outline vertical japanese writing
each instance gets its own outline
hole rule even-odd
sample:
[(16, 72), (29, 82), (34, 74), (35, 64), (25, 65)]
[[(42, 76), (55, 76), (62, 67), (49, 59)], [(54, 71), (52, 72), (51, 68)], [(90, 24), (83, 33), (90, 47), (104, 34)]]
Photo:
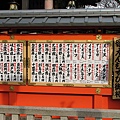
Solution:
[(116, 39), (118, 40), (115, 40), (114, 45), (114, 52), (115, 50), (114, 57), (114, 81), (113, 92), (113, 96), (116, 100), (117, 99), (119, 98), (120, 100), (120, 39)]
[[(95, 43), (91, 42), (93, 43), (31, 43), (31, 58), (32, 64), (31, 62), (32, 78), (32, 82), (42, 82), (47, 83), (45, 82), (64, 83), (70, 83), (97, 84), (108, 84), (109, 64), (109, 54), (110, 50), (109, 45), (108, 43)], [(1, 51), (1, 47), (0, 45), (0, 49)], [(4, 69), (6, 68), (4, 65)]]
[(0, 43), (0, 81), (13, 82), (23, 82), (23, 43), (11, 43), (7, 42), (9, 43)]

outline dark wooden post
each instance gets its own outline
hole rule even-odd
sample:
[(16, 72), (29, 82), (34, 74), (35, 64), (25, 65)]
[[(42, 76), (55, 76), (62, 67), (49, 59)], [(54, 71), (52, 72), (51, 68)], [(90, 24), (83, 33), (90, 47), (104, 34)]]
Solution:
[(29, 9), (29, 0), (22, 0), (22, 10), (26, 10)]

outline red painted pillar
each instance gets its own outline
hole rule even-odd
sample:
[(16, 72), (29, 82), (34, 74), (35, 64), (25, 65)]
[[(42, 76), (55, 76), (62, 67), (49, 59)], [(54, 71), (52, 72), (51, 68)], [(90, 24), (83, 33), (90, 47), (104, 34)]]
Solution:
[(53, 9), (53, 0), (45, 0), (45, 9)]
[(94, 95), (94, 109), (102, 109), (102, 95)]
[(9, 92), (9, 105), (16, 105), (17, 101), (17, 93), (15, 92)]

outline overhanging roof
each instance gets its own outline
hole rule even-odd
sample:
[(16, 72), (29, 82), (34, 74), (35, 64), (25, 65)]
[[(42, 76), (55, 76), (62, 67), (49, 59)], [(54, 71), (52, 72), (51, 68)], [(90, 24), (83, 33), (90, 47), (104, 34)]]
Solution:
[(10, 10), (0, 11), (0, 27), (30, 27), (34, 26), (32, 27), (38, 26), (36, 27), (43, 26), (120, 26), (120, 9), (68, 9), (54, 9), (52, 10)]

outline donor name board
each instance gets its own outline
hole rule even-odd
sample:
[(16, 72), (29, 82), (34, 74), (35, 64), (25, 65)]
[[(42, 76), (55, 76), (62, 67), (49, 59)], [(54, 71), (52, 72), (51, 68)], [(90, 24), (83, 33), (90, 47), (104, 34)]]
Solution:
[(0, 83), (3, 84), (15, 84), (24, 83), (26, 72), (26, 68), (24, 66), (24, 62), (26, 55), (26, 47), (24, 46), (24, 42), (15, 40), (10, 40), (6, 41), (1, 41), (0, 44)]
[(111, 86), (111, 80), (112, 72), (110, 68), (112, 63), (110, 60), (112, 56), (112, 42), (110, 41), (76, 41), (55, 41), (49, 42), (43, 41), (39, 41), (35, 41), (29, 42), (28, 53), (30, 55), (28, 55), (30, 62), (28, 73), (29, 81), (30, 79), (29, 83), (39, 85), (55, 85), (59, 86), (63, 85), (84, 86), (90, 85), (95, 86)]

